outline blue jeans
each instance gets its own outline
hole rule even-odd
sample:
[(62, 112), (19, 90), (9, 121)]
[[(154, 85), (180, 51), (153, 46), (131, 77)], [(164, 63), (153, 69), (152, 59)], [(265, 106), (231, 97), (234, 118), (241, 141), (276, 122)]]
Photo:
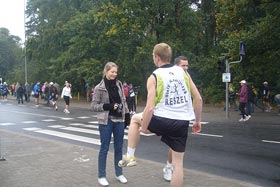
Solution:
[(265, 108), (262, 103), (262, 100), (256, 97), (254, 100), (255, 100), (255, 105), (260, 109), (264, 111)]
[(254, 113), (254, 102), (250, 101), (249, 100), (246, 104), (246, 111), (248, 115), (251, 115), (251, 113)]
[(123, 139), (124, 135), (124, 122), (113, 122), (112, 120), (108, 119), (108, 123), (107, 125), (99, 124), (99, 128), (101, 143), (98, 159), (98, 178), (106, 177), (106, 168), (107, 154), (109, 150), (110, 142), (112, 133), (113, 133), (114, 141), (114, 164), (116, 177), (122, 175), (122, 168), (118, 166), (118, 162), (123, 159), (122, 158)]
[[(238, 111), (238, 106), (236, 102), (236, 100), (233, 96), (232, 99), (230, 96), (229, 98), (229, 108), (230, 106), (231, 101), (232, 102), (234, 106), (234, 111)], [(226, 104), (224, 107), (224, 112), (226, 109)]]

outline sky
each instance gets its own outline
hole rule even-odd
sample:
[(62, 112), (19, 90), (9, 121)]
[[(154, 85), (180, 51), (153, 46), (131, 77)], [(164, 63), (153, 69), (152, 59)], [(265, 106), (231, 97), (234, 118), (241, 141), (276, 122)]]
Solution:
[(11, 35), (19, 36), (22, 40), (23, 42), (24, 40), (24, 4), (25, 0), (0, 0), (0, 28), (2, 28), (3, 27), (8, 29)]

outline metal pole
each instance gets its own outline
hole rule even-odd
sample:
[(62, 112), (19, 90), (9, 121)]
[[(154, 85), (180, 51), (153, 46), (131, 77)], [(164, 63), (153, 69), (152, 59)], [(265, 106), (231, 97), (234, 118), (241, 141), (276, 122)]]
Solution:
[(5, 161), (6, 159), (2, 156), (1, 151), (1, 136), (0, 139), (0, 161)]
[(25, 12), (26, 4), (26, 0), (24, 0), (24, 44), (25, 52), (24, 50), (25, 56), (24, 54), (25, 58), (25, 82), (27, 82), (27, 64), (26, 49), (26, 26), (25, 28), (26, 20)]
[[(230, 118), (229, 117), (229, 93), (228, 95), (229, 84), (230, 83), (226, 82), (226, 119)], [(226, 73), (230, 73), (230, 67), (229, 62), (227, 56), (226, 58)]]

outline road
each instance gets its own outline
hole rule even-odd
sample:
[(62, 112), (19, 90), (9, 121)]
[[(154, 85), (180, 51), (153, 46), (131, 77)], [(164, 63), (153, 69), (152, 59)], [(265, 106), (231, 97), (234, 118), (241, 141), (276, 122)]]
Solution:
[[(190, 127), (189, 136), (184, 163), (184, 167), (226, 177), (253, 183), (262, 186), (276, 187), (280, 185), (280, 117), (273, 113), (268, 113), (256, 112), (248, 122), (242, 123), (238, 122), (239, 117), (238, 112), (230, 112), (230, 118), (226, 119), (223, 111), (218, 108), (209, 107), (204, 109), (203, 116), (203, 131), (197, 135), (191, 134), (191, 129)], [(43, 105), (37, 108), (31, 104), (17, 105), (14, 100), (0, 103), (0, 128), (33, 136), (38, 136), (61, 141), (66, 141), (70, 143), (91, 147), (95, 149), (99, 149), (99, 135), (97, 122), (95, 113), (85, 108), (72, 108), (71, 114), (64, 114), (61, 106), (57, 112), (50, 107)], [(160, 138), (154, 135), (149, 136), (141, 136), (141, 140), (136, 151), (137, 157), (162, 163), (166, 163), (167, 146), (160, 142)], [(124, 151), (126, 150), (127, 140), (127, 129), (125, 135)]]

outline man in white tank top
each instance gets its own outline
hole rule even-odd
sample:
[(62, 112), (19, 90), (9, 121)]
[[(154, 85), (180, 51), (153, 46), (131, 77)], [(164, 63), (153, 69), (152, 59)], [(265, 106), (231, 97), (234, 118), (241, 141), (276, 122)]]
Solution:
[[(172, 53), (172, 51), (169, 45), (164, 43), (156, 44), (153, 50), (153, 58), (154, 64), (158, 67), (148, 79), (147, 82), (147, 87), (148, 93), (146, 106), (143, 113), (133, 115), (131, 121), (129, 128), (127, 153), (119, 163), (119, 167), (130, 166), (135, 166), (137, 163), (134, 155), (137, 144), (140, 138), (140, 132), (145, 133), (153, 132), (160, 136), (162, 141), (170, 147), (172, 151), (172, 160), (173, 172), (170, 184), (173, 187), (183, 187), (183, 160), (188, 133), (189, 121), (195, 118), (195, 121), (192, 128), (193, 133), (197, 133), (201, 131), (201, 123), (202, 99), (197, 89), (190, 76), (184, 72), (182, 68), (170, 64)], [(192, 97), (194, 101), (194, 107), (192, 104)]]

